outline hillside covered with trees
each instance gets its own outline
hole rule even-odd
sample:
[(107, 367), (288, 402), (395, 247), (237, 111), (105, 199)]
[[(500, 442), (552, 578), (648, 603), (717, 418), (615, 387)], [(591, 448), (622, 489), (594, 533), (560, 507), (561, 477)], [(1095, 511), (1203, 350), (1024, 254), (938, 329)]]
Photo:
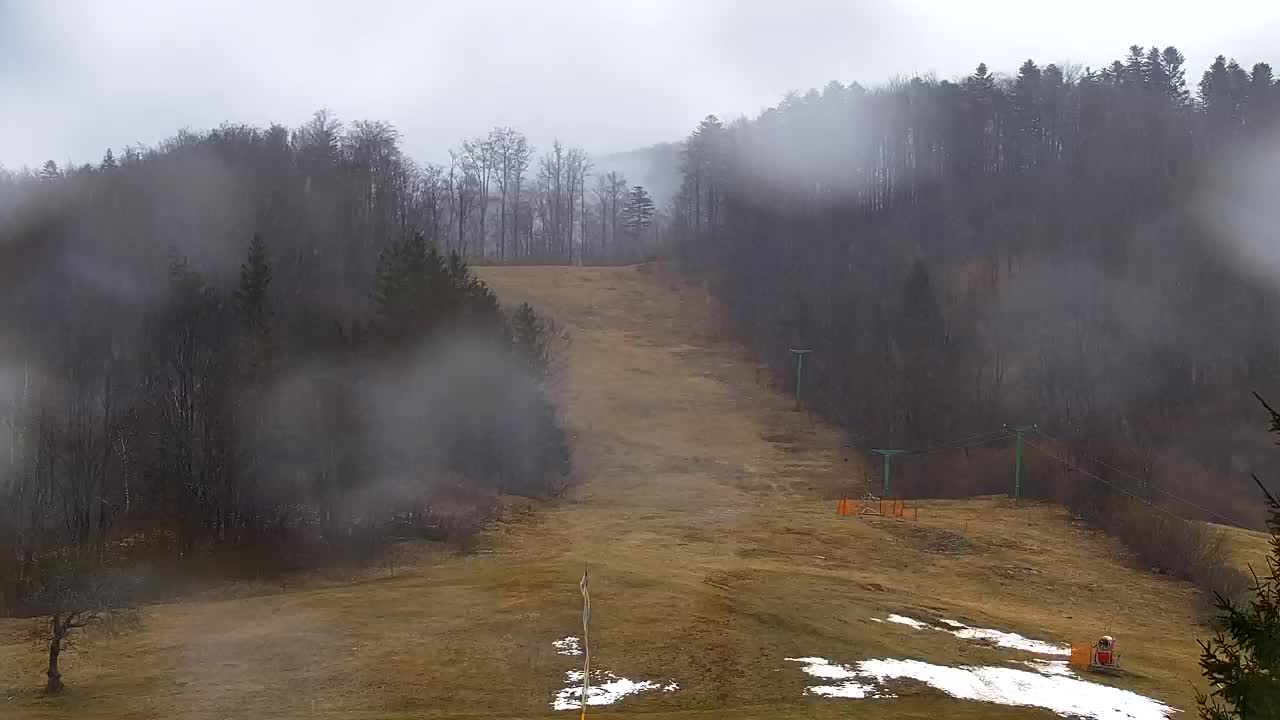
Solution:
[[(462, 257), (546, 259), (572, 246), (568, 227), (547, 221), (527, 230), (528, 212), (554, 214), (555, 193), (508, 191), (509, 210), (486, 220), (470, 199), (480, 180), (475, 165), (420, 169), (401, 155), (394, 130), (380, 123), (357, 123), (345, 131), (323, 112), (298, 130), (228, 126), (204, 133), (184, 133), (156, 148), (106, 154), (99, 166), (0, 174), (0, 610), (21, 611), (52, 588), (78, 588), (65, 575), (151, 563), (152, 596), (209, 562), (237, 573), (274, 573), (337, 562), (378, 560), (395, 537), (413, 536), (467, 543), (488, 516), (497, 494), (555, 496), (570, 481), (571, 457), (555, 396), (557, 331), (528, 306), (504, 309)], [(510, 133), (501, 131), (485, 152), (491, 165)]]
[[(1275, 280), (1255, 271), (1247, 251), (1277, 232), (1253, 222), (1268, 172), (1258, 158), (1274, 157), (1280, 118), (1280, 87), (1266, 62), (1247, 68), (1219, 56), (1191, 92), (1181, 52), (1133, 46), (1125, 58), (1099, 70), (1024, 63), (1013, 77), (997, 76), (985, 65), (958, 81), (918, 77), (872, 88), (837, 83), (788, 98), (754, 118), (727, 125), (710, 116), (688, 138), (682, 182), (672, 213), (674, 246), (685, 266), (705, 279), (723, 304), (726, 324), (789, 384), (796, 364), (789, 347), (814, 348), (804, 363), (805, 399), (819, 414), (846, 427), (856, 448), (922, 448), (1000, 431), (1002, 424), (1039, 424), (1069, 461), (1112, 485), (1076, 476), (1050, 478), (1049, 463), (1037, 465), (1028, 492), (1050, 497), (1127, 492), (1190, 517), (1261, 523), (1244, 467), (1269, 464), (1249, 393), (1280, 381), (1280, 346), (1267, 323), (1278, 307)], [(1010, 490), (1010, 466), (978, 463), (967, 453), (918, 463), (901, 478), (905, 492), (946, 495)]]

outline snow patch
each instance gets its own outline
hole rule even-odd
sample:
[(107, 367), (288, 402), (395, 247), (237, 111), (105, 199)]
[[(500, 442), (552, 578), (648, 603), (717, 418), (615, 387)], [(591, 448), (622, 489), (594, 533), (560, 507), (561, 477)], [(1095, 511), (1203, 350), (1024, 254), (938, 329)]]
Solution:
[(891, 614), (886, 618), (890, 622), (906, 625), (918, 629), (924, 629), (929, 627), (927, 623), (904, 616), (895, 614)]
[(801, 658), (785, 658), (785, 660), (805, 664), (803, 671), (812, 676), (827, 679), (845, 679), (854, 677), (858, 674), (851, 669), (840, 665), (834, 665), (824, 658), (818, 657), (803, 657)]
[[(658, 690), (665, 692), (672, 692), (680, 688), (675, 682), (669, 682), (664, 685), (654, 681), (635, 681), (615, 675), (606, 671), (592, 671), (592, 681), (587, 699), (587, 705), (592, 706), (610, 705), (630, 695), (645, 691)], [(565, 673), (565, 688), (558, 692), (552, 704), (553, 710), (576, 710), (581, 708), (583, 672), (579, 670), (570, 670)]]
[(568, 636), (562, 639), (551, 642), (557, 649), (557, 653), (561, 655), (572, 656), (577, 656), (582, 654), (579, 638), (572, 636)]
[(1066, 656), (1070, 656), (1070, 646), (1027, 638), (1018, 634), (988, 628), (972, 627), (951, 619), (940, 618), (936, 621), (948, 627), (939, 627), (902, 615), (891, 614), (886, 619), (890, 622), (906, 625), (916, 629), (932, 629), (948, 632), (961, 639), (985, 641), (1000, 647), (1022, 650), (1036, 654)]
[(1046, 660), (1034, 659), (1036, 660), (1021, 661), (1022, 664), (1032, 668), (1037, 672), (1043, 675), (1074, 677), (1075, 673), (1070, 668), (1067, 660)]
[(807, 657), (803, 658), (786, 658), (786, 660), (805, 664), (803, 671), (812, 676), (825, 679), (846, 680), (839, 684), (810, 686), (805, 693), (828, 697), (851, 698), (859, 699), (870, 697), (879, 698), (896, 696), (881, 693), (876, 686), (851, 679), (858, 675), (855, 671), (846, 667), (829, 663), (826, 659), (818, 657)]
[(895, 698), (895, 695), (882, 693), (873, 685), (869, 685), (853, 681), (847, 681), (837, 685), (818, 685), (807, 688), (806, 692), (815, 695), (827, 697), (859, 699), (872, 698)]
[(1001, 647), (1022, 650), (1036, 654), (1070, 656), (1070, 646), (1026, 638), (1016, 633), (1011, 633), (988, 628), (968, 627), (954, 621), (946, 622), (952, 629), (947, 631), (959, 638), (986, 641)]
[(821, 685), (809, 687), (806, 693), (830, 697), (894, 697), (886, 692), (883, 684), (892, 680), (913, 680), (926, 684), (955, 698), (1004, 705), (1043, 708), (1064, 717), (1080, 717), (1098, 720), (1164, 720), (1177, 710), (1155, 700), (1128, 691), (1075, 678), (1061, 672), (1057, 663), (1044, 661), (1047, 671), (1035, 672), (1002, 667), (974, 666), (946, 667), (914, 660), (876, 659), (862, 661), (851, 667), (833, 664), (822, 658), (788, 658), (805, 664), (804, 672), (817, 677), (847, 679), (841, 685)]

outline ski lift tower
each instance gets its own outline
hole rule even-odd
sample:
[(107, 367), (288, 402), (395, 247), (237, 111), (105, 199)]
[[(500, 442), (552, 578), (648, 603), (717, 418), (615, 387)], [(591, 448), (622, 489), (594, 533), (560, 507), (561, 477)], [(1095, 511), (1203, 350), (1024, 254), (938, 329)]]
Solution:
[(789, 348), (791, 353), (796, 356), (797, 364), (795, 394), (795, 411), (801, 410), (801, 385), (803, 364), (803, 360), (806, 355), (812, 352), (812, 349), (805, 349)]

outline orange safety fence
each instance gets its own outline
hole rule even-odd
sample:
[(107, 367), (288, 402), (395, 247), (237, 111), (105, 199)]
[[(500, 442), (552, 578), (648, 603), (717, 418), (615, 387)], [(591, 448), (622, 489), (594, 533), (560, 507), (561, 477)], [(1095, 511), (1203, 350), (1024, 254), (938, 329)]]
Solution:
[(1087, 668), (1091, 665), (1092, 659), (1092, 645), (1082, 645), (1070, 644), (1070, 666), (1078, 668)]
[[(852, 514), (867, 515), (878, 515), (888, 517), (905, 518), (907, 507), (905, 500), (877, 498), (873, 496), (868, 496), (858, 500), (843, 497), (838, 500), (836, 510), (837, 514), (843, 516)], [(918, 518), (918, 507), (914, 501), (910, 506), (913, 518)]]

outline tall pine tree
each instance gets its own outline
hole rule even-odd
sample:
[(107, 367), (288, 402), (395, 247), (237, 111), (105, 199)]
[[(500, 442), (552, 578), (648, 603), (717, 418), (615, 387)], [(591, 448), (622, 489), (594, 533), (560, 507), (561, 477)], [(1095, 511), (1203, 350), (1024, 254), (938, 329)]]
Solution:
[(243, 329), (249, 334), (266, 336), (269, 332), (270, 317), (267, 294), (273, 273), (267, 257), (266, 245), (259, 235), (255, 234), (250, 244), (247, 259), (241, 266), (239, 283), (234, 295), (236, 309)]
[(540, 380), (545, 379), (549, 373), (551, 355), (546, 334), (546, 325), (528, 303), (522, 303), (511, 316), (511, 331), (512, 347), (518, 359), (528, 370), (532, 376)]
[(623, 211), (624, 226), (628, 235), (635, 241), (651, 225), (655, 207), (654, 202), (643, 186), (636, 185), (629, 191)]

